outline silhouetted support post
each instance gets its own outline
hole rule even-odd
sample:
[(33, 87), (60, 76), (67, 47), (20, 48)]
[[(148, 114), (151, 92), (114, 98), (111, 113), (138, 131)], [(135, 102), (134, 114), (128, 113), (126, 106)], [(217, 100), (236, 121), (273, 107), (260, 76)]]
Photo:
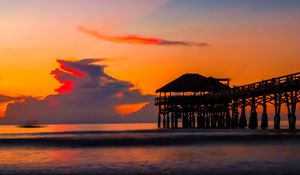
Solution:
[(177, 114), (174, 119), (174, 123), (175, 121), (174, 126), (176, 128), (178, 128), (178, 116), (179, 118), (178, 113), (175, 114)]
[(175, 112), (174, 111), (173, 120), (173, 128), (176, 128), (176, 124), (177, 120), (176, 121), (177, 117), (177, 113)]
[(170, 128), (170, 120), (169, 111), (167, 114), (167, 128)]
[(190, 128), (193, 128), (194, 120), (193, 116), (193, 112), (190, 112)]
[(210, 121), (211, 125), (210, 123), (211, 128), (215, 128), (216, 127), (215, 122), (216, 124), (215, 117), (215, 113), (213, 112), (211, 112), (211, 119)]
[(158, 123), (158, 128), (161, 128), (161, 110), (162, 112), (161, 99), (162, 99), (161, 96), (161, 92), (159, 93), (158, 104), (159, 102), (158, 109), (158, 119), (157, 123), (158, 121), (157, 125)]
[(187, 128), (188, 122), (188, 114), (187, 116), (186, 112), (184, 112), (182, 118), (182, 128)]
[(252, 129), (256, 129), (258, 126), (257, 114), (256, 109), (255, 101), (255, 97), (252, 97), (251, 102), (251, 109), (249, 121), (249, 128)]
[[(179, 119), (181, 119), (181, 128), (183, 128), (183, 113), (181, 112), (178, 113), (178, 122), (179, 122)], [(178, 123), (177, 123), (178, 124)], [(178, 126), (179, 127), (179, 126)]]
[(190, 126), (188, 127), (193, 128), (193, 113), (191, 112), (189, 112), (190, 118)]
[(215, 128), (217, 127), (217, 122), (218, 118), (217, 113), (217, 106), (215, 105), (211, 107), (213, 108), (210, 110), (214, 111), (212, 113), (212, 117), (213, 121), (212, 119), (213, 123), (212, 121), (212, 126), (210, 127)]
[(220, 119), (219, 112), (216, 112), (215, 115), (215, 127), (218, 128), (220, 127)]
[(222, 128), (223, 127), (222, 124), (222, 117), (221, 112), (218, 111), (217, 114), (217, 126), (218, 128)]
[(218, 120), (218, 113), (216, 112), (214, 112), (213, 116), (214, 114), (214, 128), (217, 128)]
[(221, 123), (220, 127), (223, 128), (225, 128), (225, 112), (220, 112), (220, 117)]
[(289, 93), (287, 92), (285, 93), (286, 97), (286, 102), (288, 111), (288, 115), (289, 129), (295, 129), (296, 127), (296, 117), (295, 112), (296, 112), (297, 96), (297, 91), (292, 91)]
[(165, 122), (167, 122), (166, 115), (166, 104), (167, 106), (166, 100), (167, 96), (166, 98), (166, 92), (164, 92), (164, 97), (163, 112), (163, 128), (166, 128), (167, 127), (167, 123)]
[(157, 125), (158, 123), (158, 128), (161, 128), (161, 117), (159, 112), (158, 117), (158, 122)]
[(196, 108), (196, 117), (195, 115), (196, 121), (197, 119), (196, 126), (194, 127), (200, 128), (200, 117), (201, 109), (201, 105), (197, 105)]
[(206, 127), (206, 123), (205, 118), (206, 117), (205, 114), (206, 116), (205, 107), (204, 105), (201, 109), (200, 116), (200, 126), (201, 128), (205, 128)]
[(163, 128), (166, 128), (166, 118), (164, 113), (163, 116)]
[(222, 117), (220, 112), (217, 112), (217, 127), (220, 128), (222, 127), (222, 118), (220, 117)]
[(274, 106), (275, 110), (274, 123), (274, 129), (280, 129), (280, 122), (281, 118), (280, 114), (281, 108), (281, 100), (282, 98), (280, 93), (275, 93), (274, 96)]
[(263, 98), (263, 110), (261, 118), (261, 128), (264, 129), (268, 128), (268, 119), (267, 110), (267, 106), (266, 95), (264, 95)]
[(187, 111), (186, 116), (186, 128), (189, 128), (190, 124), (190, 122), (189, 113)]
[(171, 115), (171, 128), (174, 128), (174, 124), (175, 126), (174, 121), (174, 112), (172, 112)]
[(197, 124), (196, 118), (197, 120), (196, 113), (197, 112), (193, 112), (193, 127), (196, 128)]
[(188, 117), (187, 118), (188, 122), (187, 123), (187, 128), (190, 128), (191, 126), (191, 116), (189, 111), (187, 114)]
[(227, 103), (226, 106), (226, 128), (230, 128), (231, 126), (231, 121), (230, 114), (229, 103)]
[(184, 118), (183, 120), (184, 114), (183, 112), (180, 112), (181, 126), (182, 129), (183, 127), (183, 122)]
[(178, 116), (177, 117), (177, 112), (175, 110), (173, 113), (173, 128), (176, 128), (176, 119)]
[(161, 128), (161, 105), (159, 105), (158, 118), (157, 122), (158, 126), (158, 128)]
[(206, 128), (210, 128), (210, 121), (211, 117), (209, 112), (207, 112), (206, 117)]
[(185, 114), (185, 128), (189, 128), (189, 113), (187, 111)]
[(221, 127), (226, 128), (226, 111), (225, 111), (223, 112), (222, 113), (222, 124), (223, 126)]
[(218, 120), (218, 113), (216, 111), (213, 113), (214, 119), (214, 128), (217, 128)]
[[(218, 126), (216, 127), (221, 128), (225, 127), (223, 125), (223, 121), (222, 116), (223, 118), (222, 113), (223, 112), (219, 111), (217, 112), (218, 122)], [(219, 108), (219, 110), (220, 110), (220, 109)]]
[(192, 122), (193, 124), (192, 119), (192, 114), (193, 113), (189, 112), (189, 128), (192, 128)]
[(197, 113), (197, 128), (201, 128), (201, 109), (199, 109), (199, 111)]
[(223, 118), (223, 116), (221, 112), (218, 112), (218, 128), (223, 128), (224, 127), (223, 123), (224, 125), (223, 120), (222, 116)]
[(189, 128), (192, 128), (193, 126), (193, 121), (192, 112), (189, 112)]
[(218, 128), (220, 127), (220, 119), (219, 112), (215, 112), (215, 127)]
[(205, 112), (203, 107), (202, 109), (201, 105), (199, 109), (197, 116), (198, 114), (197, 119), (197, 123), (198, 123), (197, 127), (200, 128), (205, 128)]
[(234, 128), (238, 127), (238, 113), (239, 115), (238, 110), (238, 100), (234, 100), (232, 107), (232, 124), (231, 122), (232, 128)]
[(205, 113), (205, 111), (201, 112), (200, 116), (201, 114), (200, 119), (200, 126), (201, 128), (205, 128), (206, 127), (206, 123), (205, 118), (206, 118)]
[[(230, 126), (230, 121), (228, 125), (227, 122), (228, 121), (230, 118), (230, 114), (228, 115), (227, 114), (227, 110), (225, 107), (224, 116), (224, 128), (229, 128)], [(229, 119), (227, 118), (228, 117), (229, 117)]]
[(297, 91), (294, 91), (292, 97), (291, 112), (292, 112), (291, 114), (290, 123), (290, 127), (288, 128), (292, 129), (296, 129), (296, 113), (297, 97)]
[(240, 115), (239, 126), (241, 128), (245, 128), (247, 126), (246, 113), (246, 100), (244, 97), (242, 100), (241, 117)]
[(194, 121), (195, 121), (194, 117), (194, 113), (192, 111), (190, 114), (191, 121), (190, 124), (191, 122), (190, 127), (193, 128), (194, 126)]
[(224, 120), (225, 122), (224, 117), (225, 117), (223, 113), (224, 112), (219, 112), (219, 122), (218, 127), (220, 128), (224, 128), (225, 127), (225, 123)]

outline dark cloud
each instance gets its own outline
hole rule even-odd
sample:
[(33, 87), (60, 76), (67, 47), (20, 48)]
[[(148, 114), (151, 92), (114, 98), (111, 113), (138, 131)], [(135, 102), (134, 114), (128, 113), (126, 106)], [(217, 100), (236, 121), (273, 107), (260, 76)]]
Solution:
[[(133, 84), (127, 81), (122, 81), (112, 77), (104, 72), (105, 66), (103, 65), (94, 64), (94, 63), (103, 61), (103, 59), (85, 59), (77, 61), (56, 60), (61, 66), (50, 73), (62, 84), (57, 90), (58, 94), (48, 96), (43, 99), (29, 98), (9, 104), (6, 113), (6, 117), (0, 120), (1, 123), (14, 124), (23, 122), (27, 120), (35, 119), (43, 123), (103, 123), (126, 122), (146, 122), (155, 121), (154, 112), (156, 112), (152, 103), (153, 99), (153, 95), (143, 95), (138, 89), (134, 89)], [(121, 105), (125, 106), (129, 104), (129, 108), (137, 104), (142, 104), (139, 109), (120, 112), (117, 107)]]
[(7, 102), (12, 101), (16, 98), (3, 95), (0, 95), (0, 103), (4, 103)]
[(204, 47), (211, 46), (208, 43), (202, 42), (203, 43), (197, 42), (181, 41), (175, 41), (161, 40), (159, 44), (162, 45), (175, 45), (190, 46), (195, 46)]
[(13, 97), (4, 95), (0, 95), (0, 103), (3, 103), (15, 101), (20, 101), (28, 98), (30, 97), (21, 96), (17, 97)]
[(204, 42), (200, 42), (180, 41), (176, 41), (163, 39), (159, 38), (149, 37), (144, 37), (136, 35), (113, 36), (109, 36), (101, 33), (95, 30), (92, 30), (82, 26), (78, 27), (79, 31), (88, 34), (97, 38), (100, 39), (107, 41), (119, 43), (132, 43), (137, 44), (156, 45), (165, 45), (174, 46), (178, 45), (185, 46), (192, 46), (205, 47), (210, 46), (208, 43)]

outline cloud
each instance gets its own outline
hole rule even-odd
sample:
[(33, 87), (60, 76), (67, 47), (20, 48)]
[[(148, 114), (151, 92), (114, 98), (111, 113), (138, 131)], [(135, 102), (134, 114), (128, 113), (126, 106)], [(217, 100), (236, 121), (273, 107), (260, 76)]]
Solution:
[(17, 97), (13, 97), (4, 95), (0, 95), (0, 104), (3, 103), (5, 103), (15, 101), (21, 101), (28, 98), (30, 97), (21, 96)]
[(15, 98), (3, 95), (0, 95), (0, 103), (5, 103), (6, 102), (13, 101)]
[(131, 114), (138, 111), (144, 107), (145, 106), (149, 104), (149, 102), (141, 102), (143, 103), (129, 104), (125, 104), (119, 105), (115, 107), (116, 112), (122, 116), (127, 116), (125, 115)]
[(5, 118), (0, 119), (0, 123), (11, 124), (15, 124), (24, 123), (25, 121), (35, 119), (42, 123), (104, 123), (127, 122), (150, 122), (155, 121), (155, 109), (153, 105), (153, 95), (143, 95), (138, 89), (134, 89), (134, 85), (127, 81), (121, 81), (105, 73), (105, 66), (97, 64), (97, 62), (101, 63), (105, 59), (84, 59), (79, 61), (57, 60), (59, 65), (57, 69), (53, 70), (51, 74), (61, 85), (55, 90), (57, 94), (47, 96), (43, 99), (33, 98), (26, 98), (21, 101), (16, 101), (8, 105)]
[(209, 46), (209, 44), (205, 42), (200, 42), (180, 41), (176, 41), (163, 39), (151, 37), (144, 37), (136, 35), (113, 36), (109, 36), (101, 33), (95, 30), (92, 30), (82, 26), (81, 26), (77, 28), (79, 29), (78, 30), (82, 32), (90, 35), (103, 40), (112, 42), (121, 43), (132, 43), (137, 44), (156, 45), (160, 45), (179, 46), (192, 46), (205, 47)]

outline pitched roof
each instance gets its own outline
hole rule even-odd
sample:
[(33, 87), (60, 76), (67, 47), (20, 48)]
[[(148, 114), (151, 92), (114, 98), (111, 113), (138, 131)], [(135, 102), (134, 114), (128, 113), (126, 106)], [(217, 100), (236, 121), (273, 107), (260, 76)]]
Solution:
[(221, 83), (216, 79), (212, 77), (206, 77), (199, 74), (193, 74), (187, 73), (170, 82), (164, 86), (156, 90), (156, 92), (199, 92), (214, 91), (220, 89), (228, 88), (228, 86)]

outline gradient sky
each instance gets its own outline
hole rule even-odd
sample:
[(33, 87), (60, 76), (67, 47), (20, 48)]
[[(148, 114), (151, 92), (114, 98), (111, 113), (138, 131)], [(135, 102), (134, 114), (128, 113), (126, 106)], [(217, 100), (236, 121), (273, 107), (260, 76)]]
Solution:
[[(106, 58), (100, 63), (106, 65), (105, 73), (117, 79), (130, 82), (144, 94), (154, 94), (155, 90), (169, 81), (187, 72), (196, 72), (205, 76), (228, 77), (232, 79), (231, 84), (238, 85), (300, 71), (300, 0), (164, 0), (0, 0), (0, 94), (11, 96), (24, 96), (45, 97), (52, 94), (58, 94), (55, 90), (60, 86), (59, 82), (49, 73), (58, 67), (56, 59), (73, 60), (80, 60), (84, 58)], [(201, 47), (192, 44), (184, 45), (158, 44), (158, 41), (197, 43), (207, 43), (207, 46)], [(79, 30), (79, 27), (84, 27), (105, 36), (101, 38), (93, 36)], [(156, 44), (147, 44), (139, 43), (142, 39), (158, 39)], [(124, 36), (128, 41), (128, 36), (134, 36), (134, 42), (124, 42)], [(2, 104), (0, 108), (0, 115), (4, 113), (6, 107)]]

